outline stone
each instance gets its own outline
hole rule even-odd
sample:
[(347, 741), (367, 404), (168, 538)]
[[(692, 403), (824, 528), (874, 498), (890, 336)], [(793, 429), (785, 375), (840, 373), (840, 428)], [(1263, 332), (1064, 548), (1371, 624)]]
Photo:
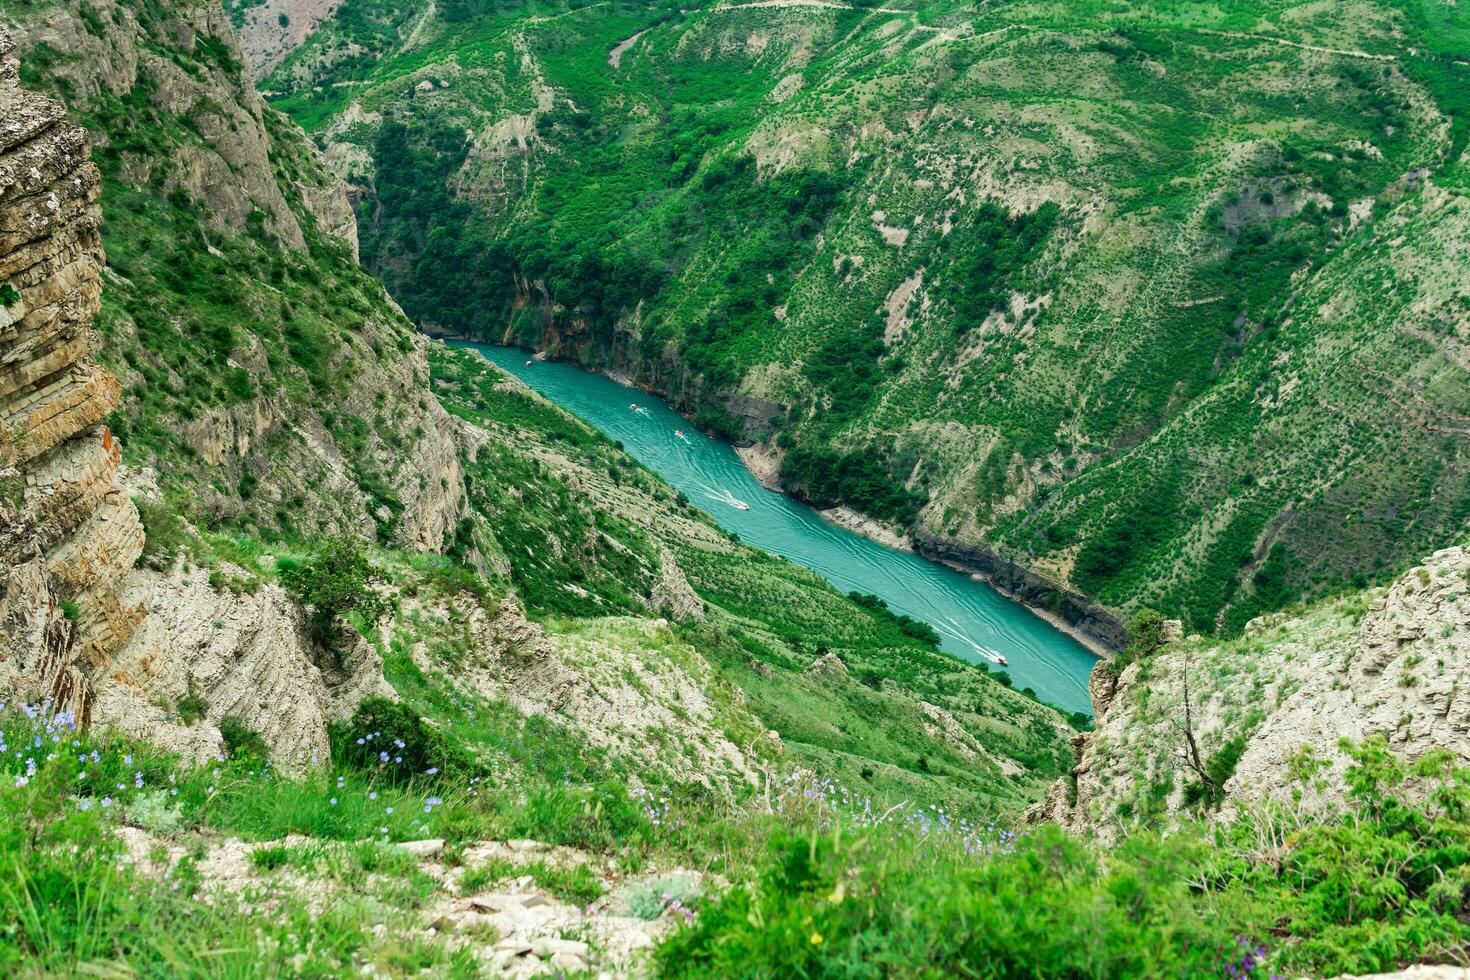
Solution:
[(419, 858), (431, 857), (442, 853), (446, 842), (442, 839), (425, 839), (421, 840), (403, 842), (398, 845), (401, 849)]
[(20, 297), (0, 310), (0, 475), (25, 492), (0, 498), (0, 701), (48, 699), (86, 724), (114, 656), (144, 618), (144, 608), (120, 599), (123, 580), (142, 551), (143, 535), (136, 508), (115, 482), (120, 449), (101, 420), (119, 404), (121, 387), (108, 371), (90, 361), (97, 343), (91, 325), (99, 304), (103, 255), (98, 232), (100, 175), (88, 161), (86, 133), (65, 120), (63, 106), (19, 88), (13, 36), (0, 27), (0, 280)]
[(587, 966), (586, 958), (567, 952), (557, 952), (550, 957), (550, 964), (555, 969), (567, 971), (578, 972), (585, 970)]
[(588, 956), (589, 949), (588, 944), (584, 942), (550, 937), (539, 937), (533, 941), (533, 951), (539, 956), (545, 958), (563, 954), (571, 955), (584, 959)]

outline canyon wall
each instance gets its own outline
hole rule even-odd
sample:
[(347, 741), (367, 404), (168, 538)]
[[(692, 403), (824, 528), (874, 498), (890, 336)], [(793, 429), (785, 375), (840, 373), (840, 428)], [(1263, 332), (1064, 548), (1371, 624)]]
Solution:
[[(1435, 750), (1447, 750), (1463, 764), (1470, 754), (1470, 551), (1456, 547), (1439, 551), (1386, 588), (1350, 594), (1291, 615), (1281, 614), (1254, 620), (1237, 640), (1179, 639), (1129, 665), (1114, 679), (1113, 664), (1099, 664), (1090, 684), (1097, 730), (1075, 736), (1076, 765), (1028, 815), (1108, 840), (1120, 839), (1140, 825), (1200, 809), (1226, 821), (1280, 807), (1310, 812), (1337, 804), (1348, 792), (1343, 778), (1351, 758), (1342, 746), (1382, 735), (1394, 755), (1412, 762)], [(1190, 762), (1189, 738), (1198, 746), (1197, 758), (1217, 786), (1208, 792)]]
[(99, 178), (84, 131), (65, 121), (63, 105), (20, 88), (14, 37), (0, 27), (0, 213), (0, 698), (49, 699), (86, 720), (94, 698), (93, 681), (145, 616), (143, 606), (120, 600), (123, 579), (141, 552), (144, 536), (135, 506), (115, 482), (121, 451), (103, 419), (120, 403), (121, 388), (111, 374), (92, 360), (99, 344), (92, 323), (99, 307), (103, 253), (100, 239)]

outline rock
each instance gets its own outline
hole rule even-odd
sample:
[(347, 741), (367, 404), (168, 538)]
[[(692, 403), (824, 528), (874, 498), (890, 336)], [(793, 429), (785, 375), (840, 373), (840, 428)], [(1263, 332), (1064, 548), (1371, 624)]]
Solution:
[(550, 963), (554, 969), (577, 972), (584, 971), (587, 967), (586, 958), (565, 952), (557, 952), (550, 957)]
[(530, 894), (523, 897), (520, 901), (521, 907), (525, 909), (532, 909), (547, 906), (551, 904), (551, 900), (539, 894)]
[(0, 27), (0, 280), (16, 297), (0, 307), (0, 701), (47, 699), (85, 723), (115, 651), (127, 641), (146, 611), (119, 598), (122, 581), (142, 550), (143, 533), (136, 509), (116, 483), (121, 448), (101, 420), (119, 404), (122, 390), (111, 374), (90, 360), (99, 342), (91, 324), (99, 308), (103, 256), (99, 233), (99, 171), (88, 161), (87, 134), (64, 119), (64, 106), (19, 88), (13, 36)]
[(692, 588), (681, 570), (671, 549), (662, 547), (659, 565), (659, 577), (651, 591), (649, 605), (654, 611), (665, 613), (676, 622), (701, 621), (705, 618), (704, 602)]
[[(126, 598), (153, 611), (113, 659), (106, 684), (98, 692), (95, 719), (197, 758), (218, 741), (216, 724), (227, 715), (238, 715), (263, 736), (276, 764), (288, 772), (300, 772), (328, 761), (327, 722), (350, 715), (360, 701), (368, 695), (395, 696), (382, 675), (381, 661), (373, 647), (360, 639), (335, 655), (324, 654), (309, 637), (302, 609), (277, 585), (262, 585), (255, 592), (212, 588), (206, 574), (178, 567), (166, 574), (144, 569), (135, 570), (127, 580)], [(187, 727), (160, 706), (172, 706), (191, 693), (203, 700), (206, 715), (201, 722)], [(221, 570), (235, 578), (249, 578), (243, 570), (225, 565)]]
[(844, 662), (834, 653), (829, 652), (813, 662), (805, 673), (809, 676), (840, 678), (845, 678), (850, 675)]
[[(1184, 791), (1192, 779), (1179, 763), (1184, 680), (1187, 671), (1195, 736), (1207, 760), (1233, 738), (1245, 740), (1215, 819), (1230, 822), (1275, 800), (1309, 811), (1336, 807), (1346, 794), (1343, 776), (1348, 760), (1338, 747), (1340, 741), (1360, 742), (1374, 733), (1388, 733), (1390, 750), (1409, 763), (1433, 749), (1446, 749), (1463, 762), (1470, 761), (1470, 597), (1470, 551), (1457, 547), (1441, 550), (1384, 589), (1325, 602), (1290, 618), (1280, 614), (1251, 621), (1244, 633), (1252, 648), (1245, 658), (1236, 646), (1206, 639), (1173, 644), (1149, 657), (1146, 683), (1140, 680), (1142, 664), (1131, 664), (1115, 681), (1103, 664), (1094, 670), (1090, 687), (1098, 717), (1095, 731), (1077, 736), (1077, 763), (1027, 815), (1029, 821), (1052, 820), (1107, 843), (1128, 832), (1126, 814), (1150, 787), (1165, 783), (1173, 788), (1163, 805), (1169, 813), (1185, 809)], [(1293, 761), (1306, 746), (1327, 765), (1310, 786), (1302, 787)], [(1237, 709), (1246, 702), (1259, 707), (1259, 714), (1243, 721)]]
[(539, 937), (533, 941), (533, 951), (539, 956), (545, 958), (563, 954), (575, 956), (584, 960), (588, 955), (589, 947), (585, 942), (549, 937)]
[(442, 839), (425, 839), (421, 840), (403, 842), (398, 845), (401, 849), (419, 858), (431, 857), (442, 853), (446, 842)]

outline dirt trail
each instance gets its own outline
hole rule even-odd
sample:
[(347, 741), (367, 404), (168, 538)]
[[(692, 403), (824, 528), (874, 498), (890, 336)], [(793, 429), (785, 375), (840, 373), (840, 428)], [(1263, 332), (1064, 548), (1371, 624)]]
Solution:
[(1263, 41), (1303, 50), (1375, 61), (1389, 62), (1399, 60), (1397, 55), (1377, 54), (1355, 49), (1340, 49), (1308, 44), (1287, 39), (1258, 33), (1225, 31), (1197, 28), (1197, 33), (1230, 38)]
[(756, 2), (744, 3), (722, 3), (711, 9), (716, 12), (763, 8), (794, 8), (803, 7), (824, 9), (853, 10), (890, 14), (911, 15), (916, 11), (883, 7), (863, 7), (826, 0), (756, 0)]

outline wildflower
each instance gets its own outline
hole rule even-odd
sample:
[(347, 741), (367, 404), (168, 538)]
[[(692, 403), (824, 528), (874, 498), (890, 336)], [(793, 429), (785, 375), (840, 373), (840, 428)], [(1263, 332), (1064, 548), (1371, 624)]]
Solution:
[(438, 774), (439, 770), (439, 767), (432, 767), (426, 770), (426, 774), (432, 776)]
[(336, 806), (338, 802), (338, 798), (334, 796), (330, 798), (329, 803), (332, 806)]
[(369, 791), (368, 797), (370, 801), (376, 801), (378, 797), (377, 791)]
[(385, 808), (385, 813), (390, 816), (394, 811), (394, 809), (391, 805)]
[(810, 938), (810, 944), (814, 946), (819, 946), (824, 942), (824, 938), (820, 932), (813, 932)]

